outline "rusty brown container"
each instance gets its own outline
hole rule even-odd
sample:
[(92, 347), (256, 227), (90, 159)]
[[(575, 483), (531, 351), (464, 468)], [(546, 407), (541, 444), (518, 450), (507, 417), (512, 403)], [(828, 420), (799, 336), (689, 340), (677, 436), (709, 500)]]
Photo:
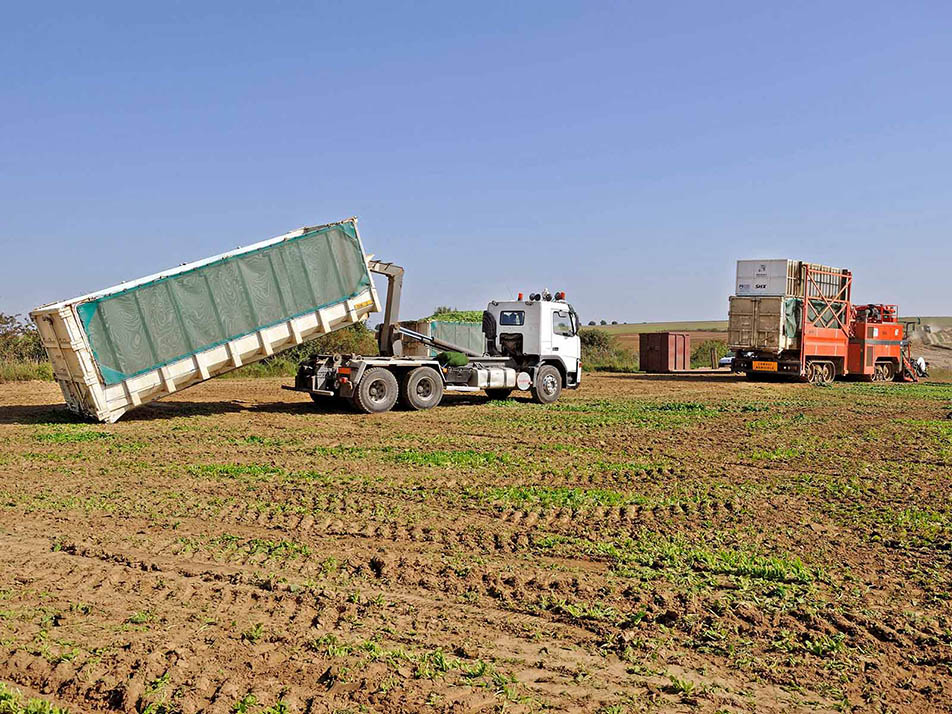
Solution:
[(657, 333), (642, 333), (639, 338), (639, 365), (641, 370), (646, 372), (665, 373), (680, 371), (690, 369), (691, 347), (691, 338), (689, 333), (683, 332), (659, 332)]

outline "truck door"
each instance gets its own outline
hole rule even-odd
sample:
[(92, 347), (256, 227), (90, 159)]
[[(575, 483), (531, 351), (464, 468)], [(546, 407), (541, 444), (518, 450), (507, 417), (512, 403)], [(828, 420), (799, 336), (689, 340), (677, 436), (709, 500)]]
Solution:
[(561, 358), (569, 372), (577, 372), (580, 355), (580, 342), (577, 336), (577, 321), (572, 310), (566, 306), (565, 309), (557, 309), (552, 312), (551, 335), (551, 346), (552, 354)]

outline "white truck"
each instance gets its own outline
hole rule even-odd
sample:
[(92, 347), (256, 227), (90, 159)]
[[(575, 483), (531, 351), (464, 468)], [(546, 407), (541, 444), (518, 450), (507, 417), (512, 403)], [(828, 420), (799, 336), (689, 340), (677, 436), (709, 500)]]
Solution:
[[(578, 335), (579, 319), (563, 293), (530, 295), (528, 300), (491, 301), (484, 312), (482, 325), (487, 347), (482, 353), (425, 335), (397, 324), (404, 268), (388, 263), (369, 261), (370, 270), (387, 276), (389, 284), (384, 322), (378, 327), (378, 356), (344, 355), (318, 355), (300, 364), (292, 390), (309, 393), (314, 400), (337, 397), (349, 399), (358, 410), (369, 413), (389, 411), (398, 401), (407, 409), (422, 410), (437, 406), (446, 392), (473, 392), (483, 390), (492, 398), (505, 399), (516, 389), (530, 392), (536, 403), (551, 403), (559, 398), (563, 389), (578, 388), (581, 378), (581, 347)], [(402, 341), (407, 337), (444, 352), (434, 358), (402, 357)]]
[[(317, 398), (333, 395), (351, 398), (358, 408), (371, 413), (391, 408), (400, 389), (410, 408), (427, 408), (438, 403), (444, 391), (485, 389), (500, 397), (515, 388), (531, 389), (539, 401), (555, 401), (563, 387), (577, 387), (580, 378), (578, 320), (565, 300), (534, 300), (492, 304), (487, 312), (487, 355), (468, 353), (472, 361), (454, 366), (432, 359), (401, 358), (401, 339), (414, 336), (396, 326), (403, 268), (367, 258), (354, 218), (329, 224), (302, 228), (265, 241), (82, 296), (45, 305), (31, 312), (69, 410), (92, 419), (112, 423), (130, 410), (209, 379), (276, 354), (367, 318), (383, 307), (370, 272), (384, 273), (390, 282), (384, 325), (379, 329), (380, 357), (326, 355), (301, 366), (295, 387)], [(455, 347), (426, 338), (437, 350)]]

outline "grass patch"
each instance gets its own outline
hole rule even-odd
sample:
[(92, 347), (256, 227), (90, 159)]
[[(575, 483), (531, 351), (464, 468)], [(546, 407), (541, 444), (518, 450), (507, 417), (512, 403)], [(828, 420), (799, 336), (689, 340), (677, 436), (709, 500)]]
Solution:
[(319, 446), (309, 449), (306, 453), (316, 456), (335, 458), (366, 458), (371, 451), (364, 447), (340, 445), (334, 446)]
[(0, 383), (7, 382), (29, 381), (34, 380), (53, 381), (52, 365), (48, 362), (22, 361), (0, 361)]
[(78, 443), (104, 440), (113, 438), (113, 434), (106, 432), (92, 430), (87, 427), (78, 425), (74, 426), (63, 425), (50, 430), (37, 432), (34, 436), (36, 441), (44, 443)]
[(234, 552), (240, 551), (250, 556), (262, 554), (267, 558), (278, 558), (288, 560), (308, 556), (312, 553), (309, 546), (288, 540), (275, 541), (257, 538), (243, 539), (236, 535), (226, 533), (210, 540), (209, 545), (220, 548), (229, 549)]
[(797, 458), (804, 454), (804, 450), (799, 447), (777, 447), (773, 449), (755, 449), (749, 452), (749, 458), (756, 461), (785, 461)]
[(240, 479), (244, 478), (265, 479), (280, 475), (284, 475), (285, 471), (279, 467), (253, 464), (205, 464), (188, 466), (186, 470), (189, 474), (209, 478), (229, 478)]
[[(691, 402), (646, 402), (639, 400), (602, 399), (598, 400), (574, 400), (544, 405), (530, 404), (515, 401), (491, 402), (490, 406), (507, 412), (505, 421), (508, 426), (530, 429), (587, 429), (602, 426), (624, 425), (647, 429), (672, 429), (690, 425), (714, 418), (727, 411), (727, 407), (717, 407)], [(493, 423), (499, 423), (499, 415), (491, 416)]]
[(603, 556), (610, 561), (613, 569), (619, 575), (647, 580), (654, 579), (663, 573), (678, 574), (702, 573), (754, 579), (762, 581), (805, 585), (826, 578), (822, 569), (805, 566), (798, 557), (783, 555), (764, 555), (748, 549), (694, 545), (679, 537), (644, 531), (639, 537), (613, 541), (592, 541), (564, 536), (554, 536), (534, 542), (536, 549), (567, 555)]
[(389, 458), (396, 463), (407, 464), (419, 466), (432, 466), (444, 468), (480, 468), (498, 465), (507, 465), (512, 463), (512, 458), (505, 454), (472, 450), (439, 450), (427, 451), (411, 449), (390, 452)]
[(60, 707), (44, 700), (33, 698), (24, 698), (19, 690), (0, 682), (0, 714), (68, 714), (69, 710), (64, 707)]
[(632, 503), (646, 503), (647, 499), (641, 496), (627, 494), (610, 489), (562, 487), (526, 486), (495, 487), (484, 492), (484, 498), (497, 502), (502, 502), (521, 507), (531, 506), (548, 507), (560, 507), (576, 509), (595, 506), (614, 506)]

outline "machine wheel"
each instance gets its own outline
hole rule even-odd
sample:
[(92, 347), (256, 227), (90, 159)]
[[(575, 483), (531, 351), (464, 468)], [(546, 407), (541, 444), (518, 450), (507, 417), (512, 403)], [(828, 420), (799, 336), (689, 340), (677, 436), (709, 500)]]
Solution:
[(357, 409), (366, 413), (379, 413), (388, 411), (393, 407), (398, 396), (398, 387), (396, 377), (389, 370), (379, 367), (373, 367), (365, 371), (352, 398), (354, 404)]
[(513, 390), (509, 388), (493, 388), (487, 389), (485, 391), (490, 400), (504, 400), (509, 398)]
[(882, 382), (892, 381), (895, 377), (896, 373), (895, 365), (890, 362), (880, 362), (875, 365), (873, 377), (873, 381)]
[(811, 361), (806, 366), (806, 377), (809, 382), (816, 385), (825, 384), (832, 381), (834, 374), (834, 369), (832, 363), (816, 361)]
[(545, 404), (555, 402), (560, 396), (562, 389), (562, 382), (561, 375), (557, 368), (551, 365), (544, 365), (536, 371), (534, 382), (531, 389), (532, 396), (534, 401), (541, 404)]
[(400, 395), (401, 403), (408, 408), (415, 410), (429, 409), (440, 403), (443, 395), (443, 383), (439, 374), (431, 367), (422, 366), (414, 369), (405, 375), (401, 382), (400, 389)]

